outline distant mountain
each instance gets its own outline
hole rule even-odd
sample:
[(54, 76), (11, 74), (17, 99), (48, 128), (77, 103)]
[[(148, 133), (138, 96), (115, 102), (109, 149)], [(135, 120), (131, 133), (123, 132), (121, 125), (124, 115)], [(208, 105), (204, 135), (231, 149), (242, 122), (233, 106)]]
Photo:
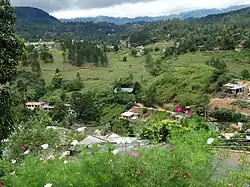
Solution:
[(118, 24), (122, 24), (140, 22), (152, 22), (170, 19), (177, 18), (182, 19), (195, 18), (199, 18), (204, 17), (210, 15), (225, 13), (232, 11), (238, 10), (244, 8), (249, 7), (250, 5), (239, 5), (235, 6), (231, 6), (227, 8), (221, 9), (202, 9), (186, 12), (185, 12), (178, 14), (173, 14), (168, 16), (148, 17), (149, 16), (143, 17), (130, 18), (124, 17), (117, 17), (119, 18), (105, 16), (89, 17), (83, 18), (65, 19), (61, 19), (61, 21), (66, 22), (88, 22), (92, 21), (95, 23), (102, 22), (106, 22)]
[(31, 7), (15, 7), (16, 16), (17, 22), (22, 21), (36, 22), (43, 23), (56, 23), (60, 22), (59, 20), (54, 17), (50, 15), (46, 12), (40, 9)]

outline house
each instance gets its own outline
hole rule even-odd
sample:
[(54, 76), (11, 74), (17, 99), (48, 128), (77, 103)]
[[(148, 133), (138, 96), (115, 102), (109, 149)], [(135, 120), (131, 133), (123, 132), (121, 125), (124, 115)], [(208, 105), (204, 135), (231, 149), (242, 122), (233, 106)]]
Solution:
[(88, 136), (80, 142), (79, 143), (78, 145), (86, 147), (90, 147), (95, 144), (99, 144), (97, 145), (108, 143), (108, 141), (99, 137), (93, 136)]
[(226, 93), (236, 95), (234, 96), (239, 95), (243, 95), (244, 93), (244, 85), (240, 84), (236, 84), (228, 83), (222, 86), (224, 87)]
[(47, 104), (42, 105), (40, 109), (47, 111), (52, 111), (54, 108), (54, 106), (50, 106), (46, 103)]
[(44, 110), (46, 111), (50, 111), (54, 109), (54, 107), (52, 106), (48, 106), (50, 105), (46, 102), (26, 102), (25, 105), (26, 108), (31, 110), (38, 109)]
[(140, 116), (140, 114), (128, 111), (126, 112), (125, 112), (121, 114), (121, 118), (131, 120), (135, 120), (139, 118)]
[(26, 102), (25, 105), (26, 108), (32, 110), (36, 109), (40, 109), (47, 103), (45, 102)]
[(120, 92), (124, 93), (128, 93), (132, 94), (134, 92), (134, 88), (128, 88), (130, 87), (126, 88), (125, 87), (121, 88), (116, 88), (114, 89), (114, 93), (119, 93)]

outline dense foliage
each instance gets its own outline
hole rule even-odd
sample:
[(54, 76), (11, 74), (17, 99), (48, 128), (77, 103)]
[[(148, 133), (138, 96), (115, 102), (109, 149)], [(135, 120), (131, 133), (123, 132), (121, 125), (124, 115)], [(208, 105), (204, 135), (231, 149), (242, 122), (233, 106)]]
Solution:
[(16, 67), (21, 56), (23, 52), (23, 44), (19, 37), (15, 34), (15, 21), (14, 10), (11, 6), (9, 0), (4, 0), (0, 2), (0, 36), (1, 34), (0, 41), (0, 98), (0, 119), (1, 117), (0, 126), (0, 141), (8, 137), (8, 136), (12, 130), (14, 122), (12, 107), (13, 101), (12, 95), (8, 85), (12, 80), (16, 73)]
[(93, 63), (98, 66), (99, 65), (103, 66), (107, 66), (108, 65), (108, 61), (106, 53), (102, 51), (102, 49), (96, 44), (91, 42), (85, 41), (81, 41), (67, 40), (61, 42), (62, 49), (64, 53), (63, 53), (71, 64), (72, 64), (79, 67), (87, 63)]
[(220, 122), (244, 122), (246, 120), (246, 116), (240, 113), (238, 113), (234, 111), (226, 109), (216, 109), (212, 111), (209, 114), (209, 116), (216, 119)]
[[(29, 155), (25, 160), (23, 165), (11, 166), (15, 173), (11, 178), (6, 175), (4, 182), (6, 186), (40, 186), (50, 183), (54, 186), (121, 186), (167, 186), (181, 186), (185, 185), (204, 186), (205, 183), (208, 186), (215, 186), (213, 178), (213, 164), (212, 166), (213, 155), (211, 147), (206, 145), (206, 139), (209, 135), (202, 131), (198, 133), (192, 132), (185, 134), (174, 134), (169, 142), (171, 145), (160, 148), (151, 148), (138, 150), (138, 152), (128, 153), (123, 156), (115, 155), (110, 152), (101, 153), (95, 149), (88, 153), (83, 153), (80, 160), (76, 161), (69, 161), (68, 165), (63, 164), (62, 160), (54, 160), (42, 161)], [(32, 180), (29, 176), (32, 175)], [(194, 152), (197, 154), (192, 154)]]

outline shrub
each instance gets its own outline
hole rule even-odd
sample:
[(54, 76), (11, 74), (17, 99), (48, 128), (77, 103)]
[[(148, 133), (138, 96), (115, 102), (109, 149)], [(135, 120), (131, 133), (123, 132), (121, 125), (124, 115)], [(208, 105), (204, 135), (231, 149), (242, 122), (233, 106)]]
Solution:
[(107, 152), (99, 152), (96, 147), (89, 151), (83, 153), (79, 160), (75, 161), (70, 161), (67, 165), (63, 164), (63, 160), (40, 161), (38, 157), (27, 157), (23, 163), (14, 167), (16, 173), (10, 177), (6, 169), (6, 175), (3, 179), (6, 186), (18, 186), (22, 187), (39, 186), (43, 186), (49, 183), (56, 187), (63, 186), (87, 186), (91, 187), (102, 186), (118, 186), (122, 187), (133, 186), (151, 187), (156, 186), (162, 187), (167, 186), (194, 186), (199, 187), (206, 186), (215, 187), (214, 175), (212, 146), (206, 144), (208, 134), (203, 131), (195, 132), (194, 131), (181, 135), (174, 132), (168, 146), (164, 147), (155, 147), (144, 149), (127, 154), (119, 154), (115, 155), (111, 153), (113, 147), (107, 146)]
[(131, 54), (132, 56), (136, 56), (137, 54), (137, 50), (134, 48), (131, 49)]
[(225, 109), (216, 109), (212, 111), (209, 114), (209, 116), (216, 119), (220, 122), (244, 122), (246, 120), (246, 116), (240, 113), (237, 113), (231, 110)]
[(123, 59), (124, 62), (127, 62), (127, 56), (124, 56)]
[[(9, 139), (8, 147), (9, 153), (8, 157), (14, 159), (18, 158), (22, 158), (23, 157), (23, 153), (24, 151), (29, 149), (31, 153), (37, 154), (40, 149), (40, 145), (50, 142), (51, 145), (55, 145), (58, 140), (58, 138), (57, 134), (53, 131), (46, 131), (45, 128), (48, 124), (49, 126), (51, 122), (47, 116), (45, 115), (41, 116), (37, 117), (32, 118), (27, 122), (18, 125), (15, 131)], [(22, 146), (23, 148), (20, 147)]]
[(145, 127), (142, 129), (141, 138), (151, 140), (155, 142), (166, 142), (169, 137), (171, 130), (178, 130), (181, 134), (181, 132), (185, 132), (191, 130), (191, 128), (185, 127), (184, 127), (176, 122), (172, 122), (167, 120), (163, 120), (163, 121), (155, 123), (150, 124), (150, 125)]
[(241, 76), (245, 79), (249, 79), (250, 78), (250, 74), (248, 70), (244, 69), (243, 71), (242, 69)]
[(155, 49), (155, 53), (156, 52), (160, 51), (160, 48), (159, 47), (155, 47), (154, 51)]
[(70, 81), (64, 81), (63, 85), (63, 89), (68, 92), (79, 91), (84, 87), (84, 84), (82, 83), (83, 82), (77, 79), (74, 80)]

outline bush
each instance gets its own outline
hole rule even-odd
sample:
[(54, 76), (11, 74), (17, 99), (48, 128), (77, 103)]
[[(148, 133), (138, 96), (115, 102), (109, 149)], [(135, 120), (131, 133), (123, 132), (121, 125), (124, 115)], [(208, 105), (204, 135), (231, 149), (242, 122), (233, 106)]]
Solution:
[(191, 129), (192, 128), (184, 127), (176, 122), (166, 121), (168, 120), (163, 120), (163, 121), (155, 123), (150, 124), (150, 125), (143, 128), (140, 137), (143, 139), (148, 139), (155, 142), (166, 142), (172, 130), (177, 130), (181, 133), (182, 132), (190, 131)]
[(246, 120), (246, 116), (240, 113), (237, 113), (231, 110), (225, 109), (216, 109), (212, 111), (209, 114), (209, 116), (216, 119), (220, 122), (244, 122)]
[(82, 83), (83, 82), (77, 79), (74, 80), (70, 81), (64, 81), (63, 85), (63, 89), (68, 92), (79, 91), (84, 87), (84, 84)]
[(245, 79), (249, 79), (250, 78), (250, 74), (248, 70), (244, 69), (243, 71), (242, 69), (241, 76)]
[(131, 54), (132, 56), (136, 56), (137, 54), (137, 50), (134, 48), (131, 49)]
[[(44, 144), (49, 142), (52, 146), (56, 144), (58, 140), (58, 138), (57, 134), (53, 131), (46, 131), (45, 128), (48, 124), (49, 126), (51, 122), (45, 113), (43, 116), (35, 117), (32, 118), (27, 122), (18, 125), (15, 131), (9, 139), (8, 148), (9, 153), (8, 157), (12, 159), (21, 158), (23, 157), (23, 153), (24, 151), (29, 149), (31, 153), (36, 154), (38, 153), (41, 148), (40, 145)], [(23, 145), (23, 149), (19, 147)]]
[(99, 152), (97, 148), (83, 153), (79, 160), (75, 161), (71, 161), (66, 165), (59, 159), (42, 162), (38, 157), (27, 157), (23, 164), (15, 166), (13, 169), (17, 172), (10, 177), (7, 167), (6, 172), (7, 176), (3, 178), (5, 186), (18, 186), (22, 187), (39, 186), (43, 186), (49, 183), (56, 187), (65, 186), (87, 186), (91, 187), (102, 186), (118, 186), (122, 187), (133, 186), (152, 187), (157, 186), (161, 187), (170, 186), (194, 186), (199, 187), (206, 186), (215, 187), (216, 183), (213, 178), (214, 170), (212, 162), (213, 158), (212, 147), (206, 144), (208, 134), (203, 131), (193, 132), (194, 131), (181, 135), (174, 132), (168, 146), (159, 148), (155, 147), (144, 149), (128, 154), (121, 155), (119, 154), (115, 155), (111, 153), (112, 147), (108, 146), (108, 151), (104, 152)]
[(124, 62), (127, 62), (127, 56), (124, 56), (123, 59)]
[(160, 48), (159, 47), (155, 47), (154, 51), (155, 49), (155, 52), (159, 52), (160, 50)]

